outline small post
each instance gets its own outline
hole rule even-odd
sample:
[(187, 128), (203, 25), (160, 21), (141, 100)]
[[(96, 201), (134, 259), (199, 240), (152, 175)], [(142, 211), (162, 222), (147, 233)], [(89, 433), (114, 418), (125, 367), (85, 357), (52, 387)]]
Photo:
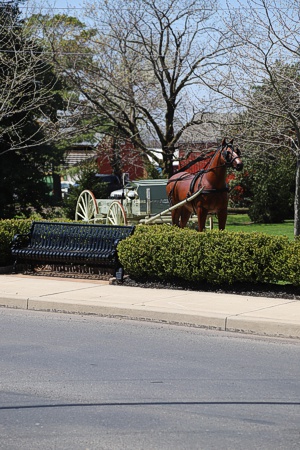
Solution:
[(151, 192), (150, 188), (146, 188), (146, 214), (149, 215), (151, 214)]
[(121, 266), (116, 272), (116, 280), (119, 282), (123, 282), (124, 270)]

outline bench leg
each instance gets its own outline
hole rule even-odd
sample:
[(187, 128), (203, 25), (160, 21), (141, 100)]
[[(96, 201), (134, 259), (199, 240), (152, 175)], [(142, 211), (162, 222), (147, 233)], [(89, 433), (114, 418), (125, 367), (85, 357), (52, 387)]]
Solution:
[(17, 272), (17, 260), (15, 260), (13, 264), (12, 270), (12, 274), (16, 274)]
[(125, 270), (121, 267), (117, 269), (116, 272), (115, 277), (116, 275), (116, 280), (120, 282), (123, 282), (124, 271)]

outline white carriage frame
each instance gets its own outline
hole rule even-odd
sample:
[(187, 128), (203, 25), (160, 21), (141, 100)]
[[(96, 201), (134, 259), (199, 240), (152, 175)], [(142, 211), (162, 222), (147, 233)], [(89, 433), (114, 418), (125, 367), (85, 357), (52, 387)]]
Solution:
[[(136, 199), (135, 204), (138, 208), (133, 208), (133, 200), (127, 196), (121, 201), (113, 199), (96, 199), (93, 193), (88, 190), (84, 190), (80, 195), (77, 202), (75, 216), (75, 220), (90, 223), (95, 223), (113, 225), (125, 225), (141, 223), (147, 224), (154, 223), (171, 223), (171, 217), (170, 212), (174, 209), (178, 208), (185, 203), (191, 201), (201, 193), (202, 189), (201, 189), (185, 200), (151, 217), (150, 188), (149, 186), (149, 192), (147, 188), (146, 203), (146, 209), (147, 213), (141, 214), (139, 210), (140, 203), (140, 199)], [(213, 220), (211, 216), (209, 218), (209, 228), (213, 229)]]

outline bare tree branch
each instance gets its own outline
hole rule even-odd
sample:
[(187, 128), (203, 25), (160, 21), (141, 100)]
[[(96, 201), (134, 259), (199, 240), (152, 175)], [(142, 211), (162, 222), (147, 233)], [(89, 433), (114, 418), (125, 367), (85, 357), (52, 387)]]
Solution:
[[(215, 25), (217, 5), (215, 1), (193, 0), (186, 1), (178, 0), (136, 0), (129, 2), (114, 0), (107, 2), (97, 0), (88, 7), (87, 20), (97, 32), (89, 37), (86, 42), (86, 54), (66, 54), (63, 47), (56, 39), (54, 50), (58, 69), (62, 75), (86, 101), (86, 105), (97, 115), (107, 117), (121, 135), (131, 140), (136, 148), (160, 161), (166, 173), (172, 174), (172, 162), (178, 142), (185, 130), (194, 125), (202, 123), (205, 118), (205, 113), (210, 114), (219, 108), (215, 99), (209, 99), (202, 77), (207, 76), (219, 66), (227, 63), (225, 56), (235, 45), (228, 33)], [(153, 140), (159, 141), (162, 152), (160, 156), (152, 153), (148, 143)], [(206, 103), (200, 103), (205, 89)]]
[(208, 86), (224, 96), (234, 104), (237, 112), (242, 112), (240, 127), (240, 134), (246, 145), (254, 150), (271, 149), (276, 152), (276, 147), (285, 148), (294, 154), (297, 160), (295, 200), (295, 235), (300, 235), (300, 68), (299, 61), (300, 27), (299, 16), (300, 12), (299, 3), (293, 0), (284, 0), (279, 3), (272, 0), (247, 0), (247, 2), (239, 2), (237, 7), (227, 6), (230, 12), (223, 24), (232, 32), (233, 39), (241, 43), (232, 50), (234, 62), (226, 83), (217, 71), (214, 78), (205, 80)]

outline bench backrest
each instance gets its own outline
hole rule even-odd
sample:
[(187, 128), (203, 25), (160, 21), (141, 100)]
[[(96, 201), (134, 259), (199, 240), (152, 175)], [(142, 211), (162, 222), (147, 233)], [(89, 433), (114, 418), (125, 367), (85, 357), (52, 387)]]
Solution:
[(115, 245), (115, 241), (124, 239), (129, 236), (134, 232), (134, 226), (117, 226), (60, 222), (33, 222), (30, 233), (30, 247), (40, 247), (52, 249), (61, 249), (76, 250), (82, 249), (95, 251), (96, 250), (103, 250), (111, 248)]

